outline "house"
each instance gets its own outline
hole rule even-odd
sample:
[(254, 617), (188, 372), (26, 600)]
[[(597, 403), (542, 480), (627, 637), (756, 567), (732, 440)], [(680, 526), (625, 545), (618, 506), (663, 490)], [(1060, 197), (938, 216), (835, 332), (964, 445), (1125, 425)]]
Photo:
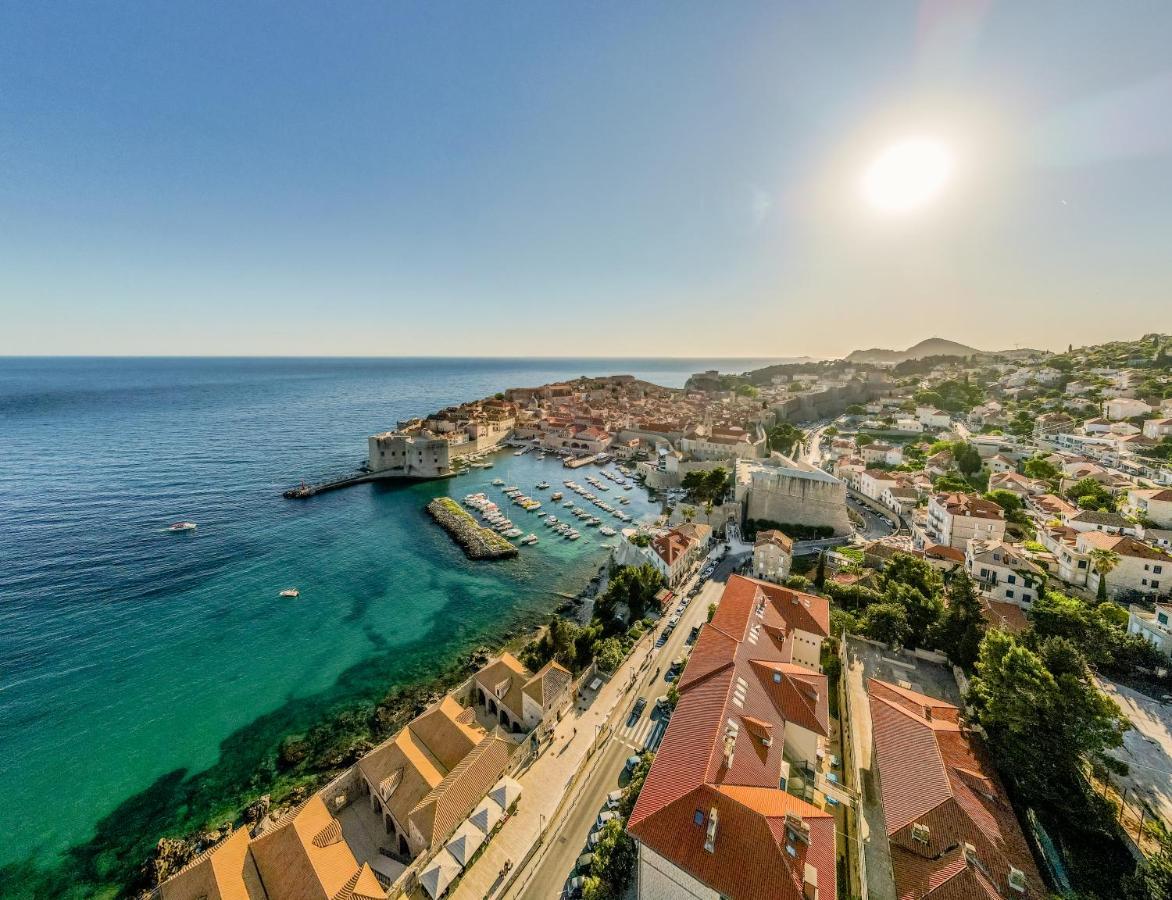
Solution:
[(1091, 561), (1087, 577), (1087, 589), (1097, 592), (1101, 574), (1095, 570), (1091, 553), (1095, 550), (1108, 550), (1118, 555), (1118, 562), (1106, 577), (1108, 594), (1113, 597), (1129, 592), (1151, 595), (1166, 595), (1172, 587), (1172, 557), (1162, 550), (1125, 535), (1111, 535), (1096, 531), (1081, 532), (1076, 539), (1076, 549)]
[(1070, 431), (1075, 424), (1074, 419), (1064, 413), (1058, 412), (1050, 412), (1037, 417), (1034, 422), (1033, 435), (1034, 439), (1046, 439), (1062, 432)]
[(1007, 897), (1044, 898), (1050, 895), (1038, 871), (1006, 793), (978, 737), (963, 726), (957, 706), (899, 686), (871, 678), (868, 687), (874, 759), (894, 885), (892, 896), (903, 898), (986, 898), (990, 900)]
[(1144, 402), (1133, 398), (1116, 397), (1106, 401), (1104, 405), (1104, 414), (1107, 419), (1115, 421), (1146, 415), (1153, 411), (1151, 406)]
[(1172, 603), (1157, 603), (1152, 611), (1147, 610), (1133, 604), (1129, 606), (1128, 632), (1142, 636), (1158, 649), (1167, 655), (1172, 656)]
[(1143, 436), (1157, 441), (1166, 436), (1172, 435), (1172, 418), (1159, 418), (1146, 420), (1143, 425), (1142, 432)]
[(789, 536), (778, 530), (766, 530), (758, 532), (753, 551), (753, 571), (756, 577), (777, 583), (784, 581), (789, 575), (793, 558), (793, 541)]
[(860, 452), (864, 460), (868, 465), (879, 464), (896, 466), (903, 462), (903, 455), (902, 448), (878, 441), (862, 446)]
[(886, 489), (900, 486), (900, 476), (884, 470), (866, 469), (859, 476), (859, 491), (869, 498), (878, 502)]
[(239, 829), (159, 886), (160, 900), (207, 900), (213, 898), (240, 900), (332, 900), (338, 896), (363, 897), (385, 900), (387, 893), (368, 863), (359, 864), (343, 835), (341, 825), (326, 806), (320, 794), (315, 794), (250, 841), (248, 829)]
[(828, 601), (736, 575), (729, 579), (713, 620), (704, 626), (678, 683), (680, 698), (627, 825), (638, 852), (637, 897), (642, 898), (690, 898), (742, 900), (837, 900), (834, 816), (787, 790), (791, 765), (814, 771), (829, 732), (826, 676), (818, 672), (816, 659), (829, 627)]
[(925, 430), (929, 430), (933, 431), (943, 429), (948, 429), (951, 425), (951, 417), (947, 412), (931, 407), (916, 407), (916, 417), (921, 426)]
[(501, 727), (514, 733), (530, 732), (542, 726), (552, 726), (561, 716), (570, 702), (569, 687), (572, 677), (570, 671), (554, 661), (550, 661), (535, 674), (529, 672), (512, 654), (506, 652), (483, 667), (473, 676), (473, 695), (471, 699), (478, 707), (484, 707), (489, 717), (498, 721)]
[(411, 858), (442, 844), (503, 774), (516, 745), (496, 732), (490, 733), (477, 722), (475, 709), (465, 707), (449, 695), (423, 712), (395, 735), (359, 760), (356, 767), (369, 791), (371, 809), (378, 814), (400, 856)]
[(1133, 516), (1153, 522), (1160, 528), (1172, 528), (1172, 489), (1132, 489), (1127, 492), (1127, 498), (1124, 505), (1124, 511)]
[(1028, 607), (1040, 596), (1045, 588), (1046, 572), (1018, 549), (1001, 541), (990, 542), (974, 540), (969, 542), (965, 555), (965, 569), (982, 595), (990, 600)]
[(999, 505), (971, 494), (947, 493), (934, 496), (928, 503), (926, 526), (923, 533), (930, 542), (965, 550), (969, 541), (975, 539), (991, 541), (1003, 540), (1005, 532), (1005, 512)]
[(712, 529), (708, 525), (696, 523), (687, 523), (662, 533), (651, 539), (650, 548), (654, 566), (659, 569), (670, 586), (676, 586), (685, 579), (692, 568), (706, 554), (711, 542)]
[(1138, 538), (1143, 528), (1116, 513), (1094, 510), (1080, 510), (1064, 517), (1065, 523), (1068, 527), (1078, 532), (1093, 531), (1099, 531), (1109, 534), (1127, 534)]
[(879, 499), (881, 503), (901, 516), (905, 515), (915, 508), (919, 500), (919, 492), (912, 487), (896, 486), (885, 488)]
[(988, 491), (1007, 490), (1013, 493), (1023, 500), (1031, 496), (1048, 493), (1050, 489), (1049, 485), (1044, 481), (1036, 479), (1031, 479), (1014, 471), (1006, 471), (990, 475)]
[(992, 473), (1009, 473), (1016, 472), (1016, 463), (1007, 457), (998, 453), (989, 458), (985, 463)]

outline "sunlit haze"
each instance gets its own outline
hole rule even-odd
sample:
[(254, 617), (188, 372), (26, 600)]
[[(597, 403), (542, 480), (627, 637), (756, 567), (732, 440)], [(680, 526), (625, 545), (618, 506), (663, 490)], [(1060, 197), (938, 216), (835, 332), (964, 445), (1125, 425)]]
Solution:
[(953, 158), (949, 147), (941, 141), (928, 138), (913, 138), (900, 141), (885, 149), (866, 170), (863, 180), (863, 189), (868, 200), (876, 209), (886, 212), (904, 212), (914, 210), (932, 201), (944, 187), (953, 171)]
[(0, 11), (0, 191), (0, 354), (831, 357), (869, 346), (902, 348), (936, 334), (995, 351), (1003, 344), (1054, 349), (1172, 327), (1170, 234), (1172, 230), (1172, 65), (1167, 54), (1170, 4), (892, 2), (876, 3), (348, 3), (328, 9), (304, 4), (162, 4), (134, 1), (70, 6), (17, 2)]

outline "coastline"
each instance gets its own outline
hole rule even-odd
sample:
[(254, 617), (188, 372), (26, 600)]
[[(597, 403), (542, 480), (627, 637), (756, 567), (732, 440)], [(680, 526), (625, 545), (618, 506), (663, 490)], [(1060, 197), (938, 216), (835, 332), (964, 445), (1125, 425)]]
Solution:
[[(549, 609), (522, 614), (494, 635), (471, 639), (437, 669), (434, 658), (413, 666), (373, 695), (332, 698), (358, 669), (378, 668), (375, 658), (351, 668), (327, 695), (291, 700), (283, 707), (250, 723), (223, 741), (220, 759), (211, 768), (194, 774), (180, 769), (165, 775), (145, 790), (127, 798), (98, 823), (94, 837), (70, 848), (48, 867), (32, 859), (0, 866), (0, 897), (143, 897), (150, 893), (156, 873), (166, 877), (219, 838), (225, 825), (246, 822), (258, 800), (274, 807), (291, 806), (324, 785), (370, 749), (387, 738), (464, 679), (490, 656), (506, 650), (516, 651), (538, 636), (559, 601), (557, 591), (550, 591)], [(401, 652), (390, 652), (389, 657), (403, 658)], [(426, 635), (419, 643), (432, 643)]]

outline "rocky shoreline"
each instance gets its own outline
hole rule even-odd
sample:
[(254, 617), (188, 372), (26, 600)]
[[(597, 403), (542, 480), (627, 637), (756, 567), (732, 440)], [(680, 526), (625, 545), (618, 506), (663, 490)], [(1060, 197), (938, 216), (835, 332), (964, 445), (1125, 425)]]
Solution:
[(470, 559), (477, 560), (511, 558), (518, 555), (518, 548), (496, 532), (480, 525), (450, 497), (441, 497), (433, 500), (426, 507), (428, 513), (456, 542)]

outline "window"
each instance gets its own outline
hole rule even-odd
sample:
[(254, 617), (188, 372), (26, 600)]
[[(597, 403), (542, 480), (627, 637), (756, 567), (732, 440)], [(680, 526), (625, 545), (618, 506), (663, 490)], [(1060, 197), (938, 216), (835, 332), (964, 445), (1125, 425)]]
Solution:
[(1078, 563), (1078, 568), (1083, 569), (1087, 568), (1087, 561), (1085, 560), (1080, 560)]
[(1159, 581), (1157, 580), (1153, 580), (1151, 584), (1152, 589), (1157, 589), (1159, 586)]
[(1155, 565), (1153, 568), (1153, 574), (1162, 574), (1162, 565)]
[(1007, 582), (1010, 584), (1016, 584), (1016, 575), (1010, 574), (1007, 578)]
[(693, 820), (695, 825), (700, 826), (704, 825), (704, 814), (701, 809), (696, 809), (694, 814), (694, 818)]
[(1012, 599), (1014, 596), (1014, 591), (1012, 590), (1006, 590), (1006, 597)]
[(1032, 602), (1032, 596), (1028, 593), (1024, 593), (1021, 599), (1023, 603), (1028, 603)]

